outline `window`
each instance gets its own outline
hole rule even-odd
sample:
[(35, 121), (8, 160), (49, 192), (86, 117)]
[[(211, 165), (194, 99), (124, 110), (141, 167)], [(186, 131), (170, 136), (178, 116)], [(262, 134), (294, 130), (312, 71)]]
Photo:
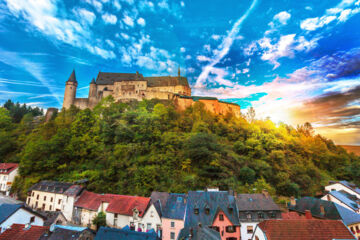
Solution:
[(248, 220), (251, 220), (252, 216), (251, 213), (249, 213), (246, 215)]
[(53, 202), (53, 197), (51, 197), (50, 202)]
[(264, 217), (264, 213), (260, 212), (258, 214), (258, 218), (261, 219), (265, 218)]
[(175, 222), (171, 221), (171, 227), (174, 228), (175, 226)]
[(234, 226), (227, 226), (226, 228), (226, 232), (230, 233), (234, 233), (236, 231)]
[(46, 201), (46, 196), (44, 196), (44, 201)]
[(32, 192), (32, 198), (34, 196), (34, 192)]
[(36, 209), (38, 206), (38, 201), (36, 201), (35, 206)]
[(134, 230), (133, 231), (135, 230), (135, 226), (134, 222), (130, 222), (130, 230)]
[(198, 208), (194, 208), (194, 214), (199, 214), (199, 209)]
[(248, 234), (252, 234), (253, 232), (253, 226), (247, 226), (247, 232)]
[(175, 233), (173, 232), (170, 233), (170, 238), (171, 240), (175, 240)]
[(50, 212), (52, 210), (52, 206), (50, 204), (49, 208)]
[(61, 199), (59, 199), (58, 202), (58, 204), (61, 204)]
[(44, 203), (42, 206), (42, 210), (44, 211), (46, 206)]
[(150, 230), (152, 228), (152, 224), (151, 223), (147, 223), (147, 230)]
[(30, 202), (30, 198), (27, 199), (27, 203), (29, 206)]
[(233, 212), (233, 208), (231, 207), (229, 207), (228, 210), (231, 215)]
[(230, 237), (226, 238), (226, 240), (237, 240), (237, 238), (233, 237)]
[(355, 234), (354, 228), (352, 227), (350, 227), (352, 233)]
[(36, 199), (39, 200), (39, 196), (38, 194)]
[(320, 205), (320, 209), (321, 215), (324, 215), (325, 214), (325, 210), (323, 205)]
[(210, 213), (210, 209), (209, 208), (205, 208), (205, 212), (208, 216)]
[(224, 221), (224, 215), (222, 214), (219, 215), (219, 220), (222, 221)]
[(275, 212), (271, 212), (270, 215), (271, 218), (276, 218), (276, 213)]
[(217, 226), (212, 226), (211, 228), (218, 232), (220, 232), (220, 228)]
[(32, 216), (30, 219), (30, 224), (34, 222), (35, 222), (35, 216)]

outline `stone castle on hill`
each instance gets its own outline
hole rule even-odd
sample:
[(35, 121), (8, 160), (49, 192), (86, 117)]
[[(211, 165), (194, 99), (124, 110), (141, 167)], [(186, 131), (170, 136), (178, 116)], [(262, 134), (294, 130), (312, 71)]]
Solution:
[(93, 108), (103, 98), (112, 95), (116, 101), (125, 102), (133, 100), (141, 101), (143, 99), (152, 99), (154, 98), (173, 101), (178, 109), (183, 110), (192, 105), (197, 101), (202, 102), (207, 110), (216, 114), (223, 114), (232, 113), (236, 116), (240, 116), (240, 106), (236, 104), (220, 101), (216, 98), (212, 97), (201, 97), (191, 96), (191, 89), (188, 83), (187, 78), (180, 75), (180, 68), (177, 76), (144, 77), (140, 72), (132, 73), (119, 73), (99, 72), (98, 77), (90, 82), (88, 98), (76, 98), (76, 92), (78, 83), (76, 78), (74, 69), (66, 83), (63, 105), (63, 108), (68, 109), (72, 104), (80, 109)]

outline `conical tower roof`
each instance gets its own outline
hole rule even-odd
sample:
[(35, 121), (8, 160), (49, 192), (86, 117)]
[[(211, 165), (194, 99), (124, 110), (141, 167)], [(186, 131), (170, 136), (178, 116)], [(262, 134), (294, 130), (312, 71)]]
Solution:
[(75, 70), (73, 70), (67, 82), (72, 82), (77, 83), (75, 72)]
[(93, 78), (90, 84), (96, 84), (95, 79), (96, 78)]

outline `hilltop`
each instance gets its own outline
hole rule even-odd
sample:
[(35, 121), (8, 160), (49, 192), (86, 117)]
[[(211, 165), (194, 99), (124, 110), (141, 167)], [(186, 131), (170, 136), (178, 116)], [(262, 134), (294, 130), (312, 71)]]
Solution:
[(350, 153), (354, 153), (355, 155), (360, 156), (360, 146), (352, 145), (339, 145), (342, 147)]
[(82, 110), (72, 107), (55, 115), (49, 122), (38, 124), (30, 113), (25, 115), (19, 123), (13, 121), (10, 111), (0, 107), (0, 153), (4, 162), (20, 162), (20, 177), (16, 179), (12, 190), (24, 197), (29, 186), (41, 180), (56, 180), (70, 182), (85, 179), (89, 181), (87, 187), (90, 191), (122, 194), (147, 195), (152, 191), (185, 192), (210, 186), (217, 186), (221, 189), (233, 189), (239, 192), (260, 192), (264, 187), (271, 193), (285, 196), (300, 195), (315, 195), (328, 180), (341, 179), (360, 182), (360, 159), (353, 154), (349, 154), (341, 147), (337, 146), (330, 140), (315, 134), (310, 124), (305, 124), (297, 128), (284, 124), (276, 125), (269, 120), (256, 120), (253, 114), (248, 118), (230, 115), (215, 115), (206, 111), (202, 103), (198, 102), (184, 111), (177, 111), (171, 101), (148, 100), (126, 103), (115, 103), (111, 96), (103, 99), (93, 110), (88, 109)]

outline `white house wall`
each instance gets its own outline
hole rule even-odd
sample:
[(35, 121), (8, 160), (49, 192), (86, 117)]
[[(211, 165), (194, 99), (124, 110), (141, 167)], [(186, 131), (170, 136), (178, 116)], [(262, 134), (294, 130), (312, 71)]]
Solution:
[(15, 223), (18, 224), (25, 224), (30, 223), (30, 221), (31, 217), (35, 217), (35, 221), (31, 224), (34, 225), (39, 226), (43, 226), (44, 222), (43, 219), (36, 215), (35, 215), (28, 211), (22, 208), (19, 208), (18, 210), (2, 223), (1, 222), (0, 228), (1, 226), (1, 232), (5, 231), (7, 227), (8, 227)]
[[(245, 239), (246, 240), (251, 239), (252, 236), (258, 223), (256, 222), (241, 222), (240, 233), (241, 231), (241, 239)], [(253, 233), (248, 234), (247, 232), (247, 228), (248, 226), (252, 226), (253, 228)]]
[[(156, 232), (157, 228), (157, 225), (160, 225), (161, 227), (161, 220), (160, 216), (159, 216), (157, 211), (153, 204), (152, 203), (145, 213), (142, 219), (142, 223), (144, 224), (145, 230), (147, 230), (154, 229)], [(151, 224), (151, 228), (149, 229), (147, 228), (148, 224)]]
[[(259, 228), (257, 227), (255, 230), (253, 236), (252, 234), (252, 239), (251, 237), (247, 239), (258, 240), (267, 240), (265, 235), (263, 231)], [(242, 237), (241, 239), (243, 239)], [(246, 238), (245, 240), (247, 240)]]

